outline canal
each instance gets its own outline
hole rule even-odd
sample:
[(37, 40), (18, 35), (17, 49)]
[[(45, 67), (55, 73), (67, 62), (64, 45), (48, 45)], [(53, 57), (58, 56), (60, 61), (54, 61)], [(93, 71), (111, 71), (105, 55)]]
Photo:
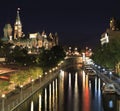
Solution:
[(33, 97), (28, 99), (21, 107), (19, 110), (15, 110), (18, 111), (120, 111), (120, 103), (119, 96), (115, 94), (111, 94), (103, 95), (101, 92), (102, 81), (96, 76), (88, 76), (83, 70), (79, 68), (71, 67), (71, 68), (64, 70), (60, 70), (60, 72), (57, 78), (56, 78), (50, 83), (42, 89), (37, 92), (36, 93)]

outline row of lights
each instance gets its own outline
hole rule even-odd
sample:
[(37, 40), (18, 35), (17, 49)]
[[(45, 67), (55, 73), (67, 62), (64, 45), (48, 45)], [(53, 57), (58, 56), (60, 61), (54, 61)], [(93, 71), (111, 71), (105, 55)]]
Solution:
[[(5, 111), (4, 100), (6, 97), (5, 93), (4, 95), (3, 93), (1, 97), (2, 97), (2, 111)], [(59, 65), (49, 70), (49, 73), (50, 73), (53, 71), (57, 70), (59, 66), (61, 66), (62, 63), (63, 65), (63, 61), (62, 61), (58, 64)], [(22, 91), (23, 85), (20, 85), (21, 92), (20, 93), (20, 100), (22, 100)], [(33, 87), (34, 79), (31, 80), (32, 84), (32, 90), (33, 92)], [(42, 75), (39, 75), (39, 76), (41, 80)], [(45, 72), (45, 76), (46, 74), (47, 76), (48, 72)]]
[[(104, 68), (101, 67), (101, 66), (94, 64), (94, 66), (100, 70), (102, 68), (102, 72), (103, 70), (105, 73), (106, 69)], [(109, 74), (112, 75), (112, 73), (113, 72), (109, 71)]]

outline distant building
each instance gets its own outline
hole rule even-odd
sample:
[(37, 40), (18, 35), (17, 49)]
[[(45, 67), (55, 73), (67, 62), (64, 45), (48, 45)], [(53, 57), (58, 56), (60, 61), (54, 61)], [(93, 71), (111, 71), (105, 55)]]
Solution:
[(40, 35), (39, 31), (38, 33), (33, 33), (29, 34), (29, 37), (31, 41), (31, 45), (32, 43), (34, 47), (38, 47), (39, 48), (44, 47), (46, 49), (50, 49), (54, 46), (58, 45), (58, 37), (57, 33), (53, 34), (51, 32), (48, 36), (45, 32), (44, 30)]
[(101, 45), (106, 44), (104, 43), (109, 43), (111, 40), (112, 39), (115, 37), (118, 37), (116, 38), (120, 37), (120, 31), (118, 26), (117, 21), (113, 16), (110, 20), (109, 27), (110, 28), (105, 31), (107, 32), (104, 32), (101, 36), (101, 40), (100, 38)]
[(30, 33), (28, 37), (25, 37), (22, 31), (22, 24), (20, 19), (19, 10), (20, 10), (18, 7), (16, 20), (14, 26), (14, 35), (12, 38), (12, 28), (10, 24), (6, 24), (3, 30), (4, 32), (4, 37), (1, 39), (6, 42), (10, 42), (14, 44), (15, 45), (25, 47), (29, 47), (27, 48), (31, 50), (33, 49), (37, 49), (42, 48), (42, 47), (46, 49), (50, 49), (54, 46), (58, 45), (58, 35), (59, 34), (55, 33), (56, 34), (50, 33), (48, 36), (44, 30), (42, 33), (37, 32), (35, 33)]

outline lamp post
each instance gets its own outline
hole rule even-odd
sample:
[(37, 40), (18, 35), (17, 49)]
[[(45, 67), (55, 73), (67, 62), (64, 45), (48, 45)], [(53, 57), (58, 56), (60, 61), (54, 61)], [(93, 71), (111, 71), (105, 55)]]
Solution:
[(20, 90), (21, 88), (20, 95), (20, 102), (22, 99), (22, 91), (23, 85), (20, 85)]
[(2, 111), (5, 111), (5, 94), (2, 94)]
[(33, 91), (33, 87), (34, 79), (31, 80), (32, 84), (32, 93)]

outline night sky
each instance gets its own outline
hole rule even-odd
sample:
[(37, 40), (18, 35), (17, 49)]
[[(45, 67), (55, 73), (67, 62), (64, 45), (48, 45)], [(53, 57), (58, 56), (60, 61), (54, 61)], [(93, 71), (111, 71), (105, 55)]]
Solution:
[(109, 26), (109, 22), (110, 18), (114, 16), (115, 17), (119, 19), (120, 19), (120, 0), (1, 0), (0, 3), (0, 36), (3, 36), (3, 28), (6, 23), (10, 23), (13, 27), (16, 17), (16, 13), (18, 6), (21, 10), (20, 11), (20, 16), (23, 27), (23, 31), (25, 34), (37, 32), (42, 32), (44, 29), (48, 35), (51, 32), (55, 33), (56, 32), (58, 33), (59, 37), (60, 44), (65, 45), (71, 45), (83, 47), (84, 46), (94, 47), (101, 42), (99, 40), (101, 35)]

